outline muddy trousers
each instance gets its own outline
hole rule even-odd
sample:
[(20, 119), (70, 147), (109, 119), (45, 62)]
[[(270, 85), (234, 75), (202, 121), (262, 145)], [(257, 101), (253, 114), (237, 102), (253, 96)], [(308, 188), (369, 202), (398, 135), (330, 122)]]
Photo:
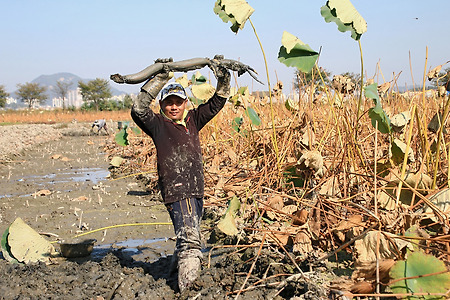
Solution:
[(188, 198), (166, 205), (166, 206), (174, 226), (176, 237), (176, 246), (173, 257), (177, 260), (178, 272), (178, 285), (181, 292), (193, 282), (197, 278), (201, 263), (202, 254), (201, 249), (201, 241), (200, 224), (203, 213), (203, 198)]

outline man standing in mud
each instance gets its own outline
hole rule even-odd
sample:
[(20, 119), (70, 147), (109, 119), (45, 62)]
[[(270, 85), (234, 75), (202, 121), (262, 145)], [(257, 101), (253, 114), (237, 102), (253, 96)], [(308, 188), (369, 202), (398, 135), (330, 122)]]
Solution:
[[(131, 115), (136, 124), (147, 134), (151, 137), (156, 147), (157, 155), (158, 182), (162, 197), (170, 215), (177, 237), (174, 257), (177, 261), (178, 271), (178, 285), (181, 293), (197, 278), (201, 263), (201, 243), (200, 222), (202, 218), (203, 210), (204, 183), (203, 162), (199, 137), (199, 132), (224, 106), (229, 96), (231, 75), (227, 69), (217, 64), (212, 67), (217, 80), (216, 92), (206, 103), (199, 105), (196, 109), (187, 110), (187, 96), (183, 86), (177, 83), (168, 83), (171, 76), (167, 71), (158, 74), (149, 79), (142, 87), (140, 93), (133, 104)], [(158, 97), (159, 92), (160, 113), (154, 113), (150, 107), (151, 102)]]

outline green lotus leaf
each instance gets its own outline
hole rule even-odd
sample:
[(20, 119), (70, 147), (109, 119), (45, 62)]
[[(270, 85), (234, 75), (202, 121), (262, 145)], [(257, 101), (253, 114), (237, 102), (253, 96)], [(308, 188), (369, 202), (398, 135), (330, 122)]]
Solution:
[(372, 99), (373, 100), (375, 105), (381, 105), (381, 104), (377, 88), (377, 84), (375, 83), (373, 83), (373, 84), (365, 86), (364, 89), (364, 95), (368, 98)]
[(389, 118), (381, 107), (382, 106), (375, 106), (374, 108), (370, 108), (368, 113), (370, 118), (371, 118), (372, 124), (374, 128), (378, 127), (378, 130), (382, 133), (390, 133), (390, 122)]
[(253, 125), (259, 126), (261, 124), (261, 120), (256, 112), (253, 108), (249, 107), (248, 106), (245, 112), (245, 113), (250, 119)]
[[(417, 251), (413, 252), (409, 252), (406, 260), (396, 262), (390, 271), (390, 275), (394, 282), (389, 286), (394, 293), (446, 293), (450, 288), (450, 273), (448, 272), (444, 262), (432, 255), (426, 254), (421, 251)], [(442, 297), (427, 295), (422, 296), (408, 296), (408, 299), (445, 299)], [(439, 273), (440, 271), (445, 273), (427, 276), (430, 274)], [(411, 278), (409, 279), (401, 279), (403, 278)]]
[(115, 136), (115, 140), (118, 145), (125, 146), (129, 145), (128, 136), (128, 134), (126, 130), (127, 127), (125, 125)]
[(299, 110), (299, 106), (297, 102), (296, 104), (291, 98), (287, 98), (285, 102), (285, 107), (290, 111), (297, 111)]
[(295, 67), (303, 72), (310, 73), (316, 62), (318, 57), (318, 53), (310, 48), (310, 46), (304, 43), (299, 39), (293, 35), (285, 31), (282, 37), (282, 45), (280, 48), (278, 55), (278, 60), (282, 63), (289, 67)]
[[(378, 127), (378, 130), (382, 133), (390, 133), (391, 131), (390, 119), (382, 108), (380, 99), (378, 93), (377, 88), (377, 84), (375, 83), (368, 86), (364, 87), (365, 93), (364, 91), (366, 97), (373, 99), (374, 103), (375, 103), (375, 107), (369, 109), (368, 115), (371, 119), (372, 124), (374, 128)], [(378, 125), (376, 124), (378, 121)]]
[(235, 132), (239, 133), (241, 130), (240, 128), (243, 123), (243, 118), (241, 117), (237, 117), (233, 119), (232, 124), (232, 128)]
[(6, 260), (12, 263), (20, 263), (14, 257), (12, 253), (11, 254), (11, 249), (8, 243), (9, 227), (8, 225), (8, 227), (4, 232), (1, 239), (1, 248), (3, 256)]
[(135, 135), (137, 135), (141, 134), (141, 130), (137, 127), (131, 127), (132, 130)]

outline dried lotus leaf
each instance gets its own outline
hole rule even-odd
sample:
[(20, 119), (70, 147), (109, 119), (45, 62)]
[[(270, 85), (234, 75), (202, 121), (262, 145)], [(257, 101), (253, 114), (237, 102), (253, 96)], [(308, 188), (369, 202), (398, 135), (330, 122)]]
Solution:
[(11, 252), (16, 259), (20, 262), (29, 263), (41, 261), (45, 262), (49, 262), (51, 256), (55, 251), (53, 245), (28, 225), (20, 218), (17, 218), (9, 227), (8, 243), (11, 249)]

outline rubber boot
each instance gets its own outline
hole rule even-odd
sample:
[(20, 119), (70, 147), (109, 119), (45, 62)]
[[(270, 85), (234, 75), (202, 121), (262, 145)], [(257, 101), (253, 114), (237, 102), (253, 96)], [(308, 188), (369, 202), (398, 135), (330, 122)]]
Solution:
[(201, 251), (196, 249), (190, 249), (184, 251), (179, 254), (178, 261), (178, 285), (181, 293), (187, 288), (192, 285), (198, 276), (200, 269), (201, 265), (201, 261), (200, 259), (201, 255)]

